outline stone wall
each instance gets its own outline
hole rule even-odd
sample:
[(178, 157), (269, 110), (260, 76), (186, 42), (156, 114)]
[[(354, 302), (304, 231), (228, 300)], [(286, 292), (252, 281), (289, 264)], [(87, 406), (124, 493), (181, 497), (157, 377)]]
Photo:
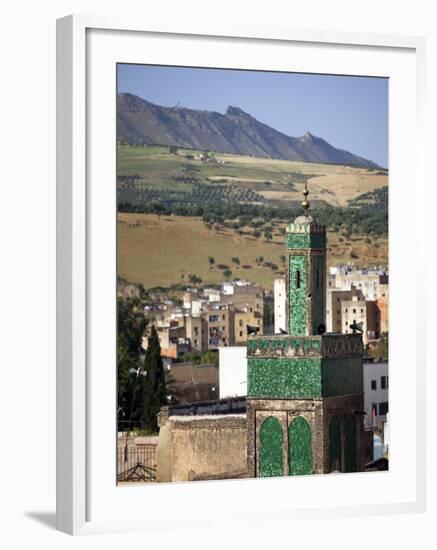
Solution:
[(228, 478), (230, 473), (238, 473), (241, 478), (246, 471), (246, 448), (247, 444), (246, 415), (213, 415), (209, 416), (170, 416), (165, 423), (161, 423), (157, 454), (157, 482), (179, 482), (197, 479), (213, 479)]

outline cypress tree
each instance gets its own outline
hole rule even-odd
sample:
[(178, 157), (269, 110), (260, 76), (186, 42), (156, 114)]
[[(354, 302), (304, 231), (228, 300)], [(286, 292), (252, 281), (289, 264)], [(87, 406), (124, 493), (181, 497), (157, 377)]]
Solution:
[(167, 404), (166, 392), (165, 375), (161, 354), (161, 349), (157, 332), (153, 325), (148, 340), (148, 344), (144, 364), (144, 368), (147, 373), (146, 377), (142, 380), (143, 389), (144, 413), (143, 417), (145, 428), (155, 433), (158, 428), (156, 415), (160, 412), (160, 407)]

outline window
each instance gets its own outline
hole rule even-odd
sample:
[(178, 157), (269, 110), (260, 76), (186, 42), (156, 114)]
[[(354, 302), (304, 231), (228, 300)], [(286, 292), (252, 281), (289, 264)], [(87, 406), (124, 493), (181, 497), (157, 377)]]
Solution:
[(300, 270), (297, 270), (296, 273), (296, 288), (299, 289), (300, 289), (301, 279), (301, 275)]
[(383, 402), (379, 403), (379, 415), (385, 415), (387, 414), (389, 409), (388, 408), (388, 402)]
[(354, 307), (353, 311), (354, 315), (356, 313), (356, 309)]
[(371, 390), (377, 390), (377, 381), (375, 380), (371, 380)]
[(243, 321), (241, 318), (239, 321), (239, 325), (240, 327), (243, 326)]
[(317, 268), (316, 273), (316, 287), (318, 291), (319, 288), (319, 271)]
[(387, 377), (385, 376), (381, 376), (381, 389), (387, 389)]
[(243, 335), (243, 333), (241, 330), (239, 333), (240, 337), (244, 336)]

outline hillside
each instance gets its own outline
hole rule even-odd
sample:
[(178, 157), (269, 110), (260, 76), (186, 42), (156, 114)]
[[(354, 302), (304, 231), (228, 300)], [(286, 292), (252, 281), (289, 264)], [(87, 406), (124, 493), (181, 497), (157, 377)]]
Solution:
[(356, 155), (348, 151), (336, 148), (320, 137), (315, 136), (308, 132), (300, 137), (292, 137), (278, 131), (259, 121), (238, 107), (229, 106), (224, 114), (218, 112), (194, 110), (181, 107), (166, 107), (154, 104), (132, 94), (124, 93), (117, 96), (117, 140), (131, 144), (176, 146), (204, 151), (209, 151), (276, 159), (319, 163), (338, 164), (371, 168), (380, 168), (375, 162)]
[(119, 204), (144, 206), (156, 201), (171, 205), (240, 204), (258, 204), (270, 207), (297, 207), (301, 201), (304, 182), (308, 181), (312, 205), (340, 207), (348, 206), (349, 201), (365, 194), (387, 186), (388, 176), (387, 171), (339, 165), (309, 163), (225, 154), (211, 154), (201, 161), (199, 151), (179, 149), (171, 154), (168, 147), (118, 145), (118, 172), (117, 191)]
[[(118, 213), (118, 258), (117, 275), (133, 283), (142, 283), (145, 288), (167, 287), (181, 283), (187, 285), (189, 275), (194, 274), (201, 278), (203, 283), (222, 283), (225, 279), (224, 272), (227, 268), (232, 272), (231, 278), (244, 278), (261, 285), (267, 290), (272, 290), (274, 278), (278, 277), (285, 268), (284, 259), (285, 250), (284, 236), (279, 234), (279, 230), (285, 224), (273, 223), (273, 238), (269, 243), (262, 237), (254, 239), (249, 227), (243, 227), (241, 234), (222, 225), (214, 228), (207, 227), (199, 217), (160, 216), (149, 214), (138, 214)], [(336, 265), (353, 260), (356, 266), (387, 265), (387, 239), (379, 237), (369, 238), (355, 235), (347, 237), (335, 232), (328, 232), (328, 265)], [(212, 267), (208, 260), (212, 256), (215, 261)], [(235, 262), (236, 257), (240, 263)]]

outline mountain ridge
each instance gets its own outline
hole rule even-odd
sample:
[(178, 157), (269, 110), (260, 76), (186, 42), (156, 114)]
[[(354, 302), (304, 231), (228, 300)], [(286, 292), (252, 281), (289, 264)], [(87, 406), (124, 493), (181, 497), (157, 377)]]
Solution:
[(380, 168), (379, 164), (342, 149), (336, 148), (323, 139), (308, 132), (299, 137), (289, 136), (263, 123), (237, 106), (228, 106), (224, 114), (214, 111), (191, 109), (179, 106), (173, 107), (160, 106), (130, 93), (123, 93), (117, 95), (117, 140), (135, 144), (172, 146), (234, 154), (277, 159), (330, 164), (341, 164), (371, 168)]

